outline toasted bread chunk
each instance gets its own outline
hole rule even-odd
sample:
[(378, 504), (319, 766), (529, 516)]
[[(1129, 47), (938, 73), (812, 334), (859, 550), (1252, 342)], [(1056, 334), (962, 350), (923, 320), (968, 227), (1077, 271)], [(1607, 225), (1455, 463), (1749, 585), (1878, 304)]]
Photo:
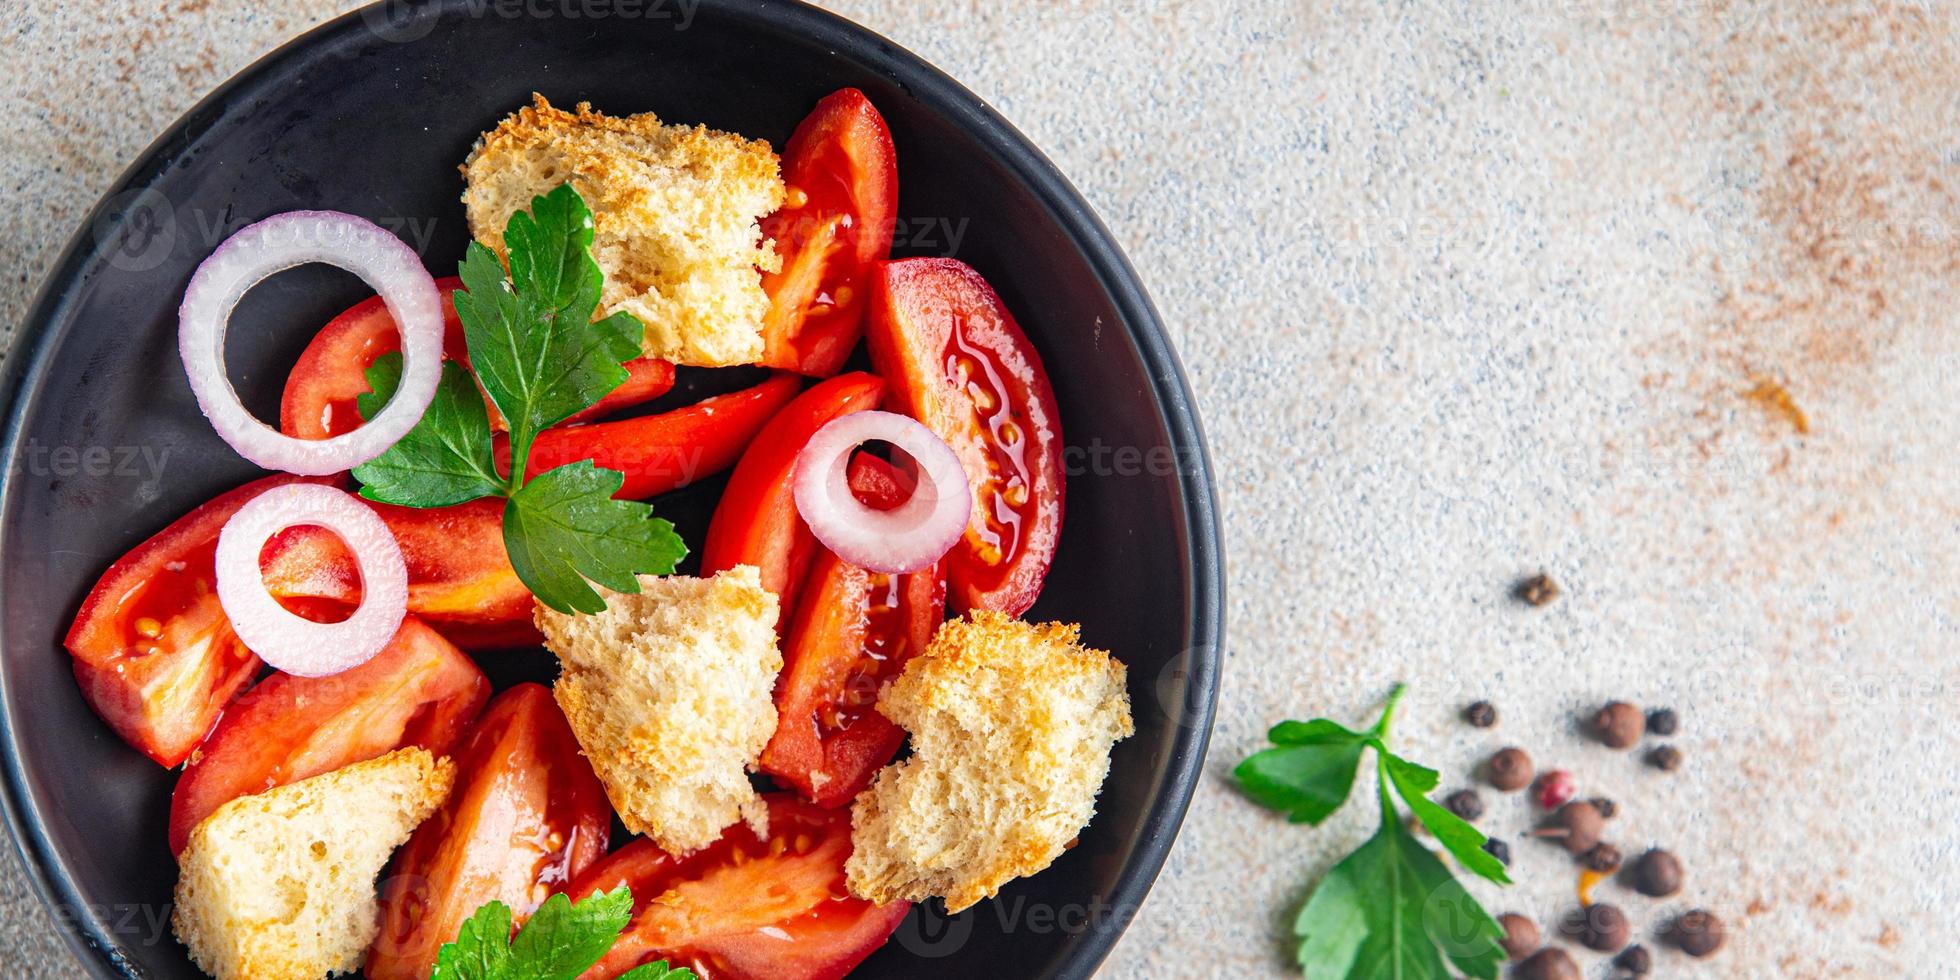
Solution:
[(454, 765), (419, 748), (407, 748), (361, 763), (231, 801), (198, 824), (181, 856), (172, 922), (175, 931), (197, 965), (219, 980), (310, 980), (358, 970), (379, 928), (375, 881), (394, 850), (446, 799), (454, 780)]
[(777, 725), (772, 690), (783, 663), (776, 641), (777, 596), (762, 587), (756, 567), (741, 565), (710, 578), (642, 576), (637, 596), (601, 590), (608, 608), (595, 615), (561, 614), (539, 605), (535, 620), (563, 667), (553, 692), (622, 821), (631, 831), (649, 836), (668, 852), (683, 855), (715, 841), (726, 826), (745, 819), (759, 836), (767, 833), (766, 807), (747, 779)]
[(1002, 883), (1045, 869), (1091, 820), (1114, 742), (1133, 733), (1124, 666), (1105, 652), (1079, 646), (1079, 626), (1060, 624), (1030, 625), (997, 613), (976, 612), (966, 619), (949, 621), (881, 694), (878, 709), (911, 733), (912, 756), (883, 770), (853, 805), (853, 852), (846, 865), (850, 893), (878, 903), (942, 896), (950, 913), (995, 895)]
[(763, 238), (758, 221), (781, 206), (785, 192), (777, 158), (768, 143), (699, 127), (667, 126), (651, 113), (618, 118), (595, 112), (585, 102), (566, 113), (534, 94), (534, 105), (519, 110), (481, 137), (462, 168), (468, 182), (463, 198), (473, 236), (508, 260), (503, 233), (512, 212), (529, 209), (533, 199), (568, 181), (592, 209), (595, 232), (593, 253), (605, 276), (600, 313), (629, 312), (645, 323), (644, 353), (686, 365), (723, 366), (753, 363), (763, 354), (762, 318), (768, 307), (758, 269), (776, 271), (780, 262), (772, 243)]

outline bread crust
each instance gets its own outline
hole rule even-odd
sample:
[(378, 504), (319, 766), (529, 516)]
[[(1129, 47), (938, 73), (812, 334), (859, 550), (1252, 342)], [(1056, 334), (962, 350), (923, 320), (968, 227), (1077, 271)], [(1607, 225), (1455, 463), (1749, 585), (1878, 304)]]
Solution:
[(776, 271), (780, 264), (773, 243), (763, 237), (758, 221), (781, 206), (785, 191), (778, 158), (768, 143), (702, 127), (668, 126), (651, 112), (615, 118), (595, 111), (586, 102), (567, 113), (534, 93), (534, 101), (482, 135), (461, 168), (468, 184), (462, 197), (473, 236), (508, 261), (503, 233), (511, 213), (529, 208), (533, 198), (569, 181), (594, 212), (594, 256), (605, 274), (599, 313), (629, 312), (645, 323), (644, 353), (685, 365), (726, 366), (752, 363), (763, 354), (762, 318), (768, 307), (758, 270)]
[(766, 836), (766, 807), (748, 779), (777, 724), (772, 692), (783, 662), (776, 642), (777, 596), (763, 588), (755, 566), (738, 566), (710, 578), (641, 576), (641, 593), (629, 596), (602, 589), (608, 609), (592, 615), (565, 615), (540, 606), (535, 619), (562, 668), (552, 691), (623, 823), (673, 854), (686, 854), (714, 842), (725, 828), (741, 819)]
[(943, 625), (930, 644), (882, 693), (877, 707), (911, 733), (912, 756), (886, 768), (853, 803), (853, 852), (846, 866), (850, 893), (878, 903), (942, 896), (950, 914), (994, 895), (1005, 882), (1046, 869), (1090, 822), (1115, 742), (1133, 733), (1124, 666), (1102, 651), (1081, 646), (1076, 624), (1028, 624), (998, 613), (978, 612)]
[(404, 748), (381, 757), (228, 802), (195, 827), (182, 855), (172, 917), (173, 929), (199, 967), (219, 980), (307, 980), (359, 970), (379, 928), (375, 881), (396, 848), (446, 799), (454, 784), (454, 764), (419, 748)]

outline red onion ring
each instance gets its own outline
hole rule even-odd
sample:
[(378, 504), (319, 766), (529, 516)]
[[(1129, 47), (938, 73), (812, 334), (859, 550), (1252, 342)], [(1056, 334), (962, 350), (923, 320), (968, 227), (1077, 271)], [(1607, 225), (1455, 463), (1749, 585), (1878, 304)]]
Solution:
[[(964, 469), (954, 451), (931, 430), (904, 415), (867, 410), (838, 418), (817, 431), (797, 457), (792, 492), (799, 512), (818, 540), (842, 559), (871, 571), (894, 574), (918, 571), (937, 561), (958, 542), (968, 525), (972, 496)], [(848, 464), (855, 447), (872, 440), (886, 441), (910, 456), (917, 465), (919, 481), (911, 496), (892, 510), (876, 510), (859, 501), (848, 485)]]
[[(381, 517), (355, 497), (332, 487), (315, 484), (288, 484), (264, 491), (236, 512), (221, 531), (215, 554), (217, 596), (234, 630), (246, 646), (274, 668), (303, 677), (329, 676), (361, 665), (383, 649), (397, 633), (407, 612), (408, 577), (400, 545)], [(338, 623), (315, 623), (286, 610), (266, 590), (259, 560), (266, 541), (285, 528), (302, 525), (323, 526), (341, 539), (359, 566), (363, 601), (348, 619)]]
[[(440, 378), (443, 334), (442, 298), (417, 254), (397, 237), (363, 218), (332, 211), (294, 211), (266, 218), (233, 234), (197, 267), (180, 306), (180, 355), (201, 410), (221, 436), (240, 455), (262, 467), (302, 475), (325, 475), (348, 470), (380, 455), (412, 429), (431, 403)], [(376, 417), (353, 432), (322, 440), (297, 440), (262, 423), (245, 408), (227, 377), (224, 352), (228, 322), (237, 303), (251, 287), (278, 271), (315, 261), (354, 272), (381, 296), (400, 330), (404, 372), (396, 394)]]

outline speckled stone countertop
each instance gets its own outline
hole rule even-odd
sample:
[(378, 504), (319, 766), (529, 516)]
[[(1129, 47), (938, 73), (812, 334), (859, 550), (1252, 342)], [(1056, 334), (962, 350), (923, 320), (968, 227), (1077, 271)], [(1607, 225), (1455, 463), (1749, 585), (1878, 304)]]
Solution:
[[(1515, 742), (1622, 804), (1610, 835), (1630, 850), (1663, 842), (1688, 865), (1686, 893), (1659, 903), (1606, 884), (1643, 935), (1692, 901), (1728, 920), (1730, 946), (1705, 966), (1659, 950), (1665, 976), (1952, 976), (1960, 892), (1960, 729), (1948, 717), (1960, 688), (1959, 412), (1960, 283), (1960, 14), (1948, 3), (1747, 4), (1708, 0), (1528, 0), (1521, 5), (1198, 0), (1149, 4), (852, 0), (839, 9), (922, 54), (993, 102), (1068, 172), (1129, 250), (1172, 328), (1202, 408), (1219, 471), (1230, 567), (1229, 646), (1208, 774), (1163, 876), (1104, 970), (1109, 977), (1290, 976), (1281, 936), (1306, 887), (1368, 831), (1372, 808), (1353, 805), (1319, 830), (1289, 826), (1240, 798), (1223, 776), (1277, 719), (1321, 715), (1365, 723), (1394, 680), (1412, 681), (1396, 741), (1459, 787), (1492, 749)], [(0, 323), (11, 331), (62, 244), (123, 165), (225, 76), (348, 3), (186, 0), (166, 5), (12, 5), (0, 37), (0, 86), (10, 124), (0, 131)], [(1577, 736), (1577, 718), (1612, 696), (1679, 710), (1685, 767), (1666, 776)], [(74, 971), (9, 853), (0, 863), (0, 963), (10, 977), (69, 977)], [(1477, 888), (1493, 910), (1523, 910), (1546, 922), (1574, 902), (1571, 863), (1552, 847), (1515, 841), (1517, 888)], [(1513, 580), (1543, 568), (1564, 586), (1560, 600), (1535, 610), (1506, 597)], [(1515, 837), (1530, 816), (1522, 798), (1491, 796), (1486, 826)], [(1502, 723), (1486, 733), (1455, 720), (1462, 702), (1494, 699)]]

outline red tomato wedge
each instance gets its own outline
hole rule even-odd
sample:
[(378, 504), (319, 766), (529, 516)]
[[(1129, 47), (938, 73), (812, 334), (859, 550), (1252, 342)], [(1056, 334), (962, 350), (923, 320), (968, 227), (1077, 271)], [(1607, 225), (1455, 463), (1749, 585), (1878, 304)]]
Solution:
[(952, 259), (920, 258), (879, 263), (871, 273), (867, 334), (873, 364), (891, 385), (892, 407), (914, 417), (944, 439), (960, 457), (971, 486), (975, 509), (965, 536), (944, 559), (955, 610), (996, 610), (1016, 617), (1026, 611), (1039, 593), (1058, 542), (1063, 514), (1064, 480), (1059, 414), (1048, 377), (1031, 343), (984, 279), (969, 266)]
[(897, 205), (897, 169), (894, 149), (886, 123), (861, 90), (846, 87), (824, 98), (794, 131), (783, 152), (783, 176), (788, 187), (786, 205), (762, 221), (762, 233), (774, 240), (782, 261), (780, 272), (763, 274), (762, 284), (772, 303), (763, 320), (765, 343), (762, 365), (824, 378), (839, 372), (861, 336), (865, 274), (871, 264), (890, 255)]
[(819, 428), (842, 415), (878, 408), (886, 387), (883, 380), (865, 372), (852, 372), (821, 382), (796, 397), (762, 428), (740, 457), (712, 517), (702, 548), (702, 576), (710, 576), (741, 564), (755, 565), (761, 570), (761, 584), (780, 597), (779, 627), (788, 623), (795, 608), (795, 593), (817, 545), (797, 512), (791, 487), (796, 457)]
[[(408, 610), (466, 649), (493, 649), (535, 644), (540, 638), (532, 622), (534, 600), (511, 566), (502, 535), (502, 500), (484, 499), (447, 507), (422, 509), (367, 502), (391, 529), (401, 547), (409, 575)], [(350, 553), (336, 536), (317, 527), (305, 526), (286, 530), (269, 541), (260, 558), (269, 591), (283, 601), (306, 600), (347, 614), (361, 601), (360, 575)]]
[(402, 747), (419, 746), (446, 756), (477, 715), (490, 694), (489, 682), (465, 653), (411, 615), (388, 646), (365, 664), (336, 675), (309, 679), (277, 672), (238, 698), (187, 764), (172, 796), (168, 839), (173, 854), (181, 852), (196, 825), (228, 801), (368, 760)]
[(625, 885), (631, 888), (635, 903), (632, 919), (615, 947), (580, 980), (610, 980), (641, 964), (666, 959), (671, 967), (689, 967), (703, 980), (837, 980), (882, 945), (907, 913), (909, 902), (878, 906), (849, 896), (845, 884), (845, 862), (851, 851), (849, 811), (819, 808), (783, 793), (768, 796), (770, 837), (760, 840), (743, 823), (730, 827), (719, 841), (682, 859), (670, 856), (644, 837), (632, 842), (582, 874), (566, 892), (575, 900)]
[(217, 721), (226, 704), (257, 675), (261, 662), (236, 636), (216, 598), (214, 558), (219, 531), (241, 507), (266, 489), (298, 481), (297, 477), (281, 475), (255, 481), (209, 501), (142, 543), (108, 568), (84, 601), (65, 640), (82, 692), (95, 711), (124, 740), (164, 766), (173, 767), (184, 761)]
[[(759, 430), (795, 397), (801, 382), (793, 375), (779, 374), (754, 387), (706, 399), (696, 404), (660, 414), (587, 425), (557, 427), (540, 433), (533, 444), (526, 477), (575, 461), (589, 459), (598, 467), (620, 471), (626, 476), (617, 499), (648, 499), (732, 467)], [(509, 447), (500, 436), (497, 445), (498, 467), (509, 470)]]
[[(351, 431), (363, 423), (355, 405), (357, 397), (371, 390), (365, 372), (380, 355), (400, 351), (399, 330), (379, 296), (368, 299), (333, 318), (311, 341), (288, 376), (281, 403), (280, 428), (287, 436), (320, 440)], [(568, 423), (586, 420), (660, 397), (674, 386), (674, 370), (669, 362), (643, 357), (627, 363), (629, 378), (595, 405), (573, 416)], [(444, 357), (468, 364), (462, 326), (449, 296), (463, 288), (460, 278), (449, 277), (436, 280), (438, 289), (444, 297), (445, 329)], [(492, 425), (501, 430), (505, 425), (491, 407)]]
[(370, 980), (422, 980), (430, 975), (440, 946), (455, 939), (465, 919), (490, 900), (506, 904), (519, 924), (545, 899), (605, 854), (613, 813), (604, 791), (547, 688), (528, 682), (504, 691), (492, 701), (456, 752), (457, 784), (443, 806), (419, 827), (395, 859), (382, 885), (381, 928), (366, 960), (365, 973)]
[[(906, 732), (875, 709), (879, 690), (928, 642), (944, 618), (945, 578), (937, 565), (923, 572), (893, 576), (866, 571), (821, 549), (803, 586), (805, 597), (784, 646), (785, 664), (774, 693), (780, 721), (761, 757), (761, 768), (822, 807), (846, 806), (897, 753)], [(851, 485), (869, 506), (887, 510), (905, 500), (904, 477), (885, 461), (861, 454), (852, 460)]]

